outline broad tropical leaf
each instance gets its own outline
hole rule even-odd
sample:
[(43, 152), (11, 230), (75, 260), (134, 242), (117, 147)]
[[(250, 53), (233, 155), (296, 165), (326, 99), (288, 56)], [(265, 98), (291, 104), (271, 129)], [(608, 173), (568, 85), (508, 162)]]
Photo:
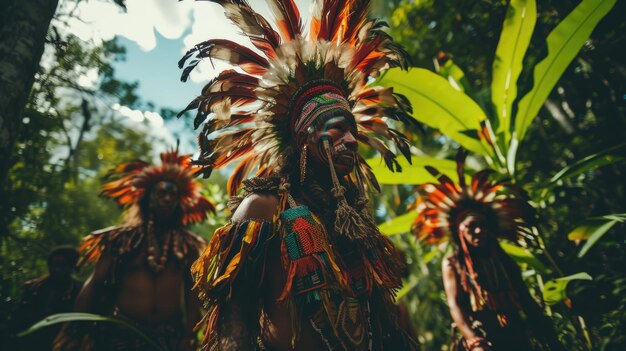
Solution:
[(544, 300), (547, 305), (553, 305), (567, 298), (566, 289), (568, 284), (573, 280), (592, 280), (592, 277), (588, 274), (584, 272), (580, 272), (572, 275), (551, 280), (545, 283), (542, 291)]
[(417, 216), (417, 211), (413, 210), (405, 214), (398, 216), (379, 225), (380, 232), (388, 236), (406, 233), (410, 231), (411, 226), (413, 222)]
[(428, 70), (420, 68), (412, 68), (407, 72), (397, 68), (388, 70), (373, 84), (378, 85), (393, 87), (395, 92), (402, 94), (411, 101), (413, 108), (413, 118), (433, 128), (437, 129), (442, 133), (461, 144), (465, 149), (492, 158), (492, 149), (485, 141), (481, 141), (478, 136), (481, 129), (480, 122), (486, 119), (486, 115), (479, 105), (465, 94), (457, 90), (444, 78)]
[(51, 315), (36, 323), (26, 330), (18, 334), (20, 337), (28, 335), (36, 331), (49, 326), (60, 323), (75, 322), (105, 322), (117, 324), (132, 331), (146, 341), (158, 351), (165, 351), (164, 349), (136, 327), (122, 320), (114, 318), (88, 313), (72, 312), (74, 313), (62, 313)]
[(519, 265), (525, 264), (529, 266), (542, 273), (548, 273), (549, 269), (529, 251), (523, 248), (507, 242), (501, 240), (500, 244), (501, 248)]
[(586, 241), (578, 255), (579, 258), (583, 257), (595, 244), (600, 239), (617, 223), (626, 221), (626, 214), (612, 214), (610, 215), (587, 219), (568, 234), (568, 239), (573, 241), (586, 240)]
[(433, 158), (424, 156), (413, 156), (411, 165), (404, 159), (397, 159), (402, 168), (402, 172), (392, 172), (386, 167), (382, 157), (372, 158), (366, 161), (371, 168), (377, 179), (380, 184), (413, 184), (417, 185), (437, 181), (425, 168), (425, 166), (432, 166), (455, 181), (458, 181), (455, 162), (450, 160)]
[(463, 92), (470, 95), (471, 89), (468, 81), (463, 70), (457, 65), (454, 62), (450, 57), (441, 66), (437, 65), (436, 68), (437, 73), (448, 80), (452, 87), (459, 91)]
[(584, 0), (546, 37), (548, 54), (535, 68), (533, 76), (535, 86), (521, 99), (515, 119), (515, 138), (522, 141), (529, 126), (563, 73), (575, 57), (598, 23), (609, 11), (614, 5), (617, 0)]
[(510, 127), (512, 118), (511, 113), (513, 103), (517, 95), (517, 81), (523, 67), (522, 63), (533, 33), (537, 17), (535, 0), (512, 0), (509, 5), (496, 51), (496, 55), (493, 64), (493, 78), (491, 86), (492, 103), (499, 123), (495, 134), (506, 146), (509, 142), (511, 135)]

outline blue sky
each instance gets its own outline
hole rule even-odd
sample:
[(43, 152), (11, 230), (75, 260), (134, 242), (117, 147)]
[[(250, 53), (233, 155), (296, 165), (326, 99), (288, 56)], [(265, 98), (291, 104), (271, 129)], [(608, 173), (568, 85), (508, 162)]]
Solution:
[(139, 81), (138, 94), (144, 102), (152, 102), (159, 108), (169, 108), (177, 111), (183, 109), (201, 90), (202, 84), (194, 82), (190, 80), (184, 83), (180, 81), (180, 72), (177, 63), (181, 56), (184, 44), (180, 39), (167, 39), (156, 32), (157, 44), (153, 50), (147, 52), (141, 49), (137, 43), (124, 37), (118, 37), (118, 43), (125, 47), (127, 52), (126, 60), (122, 62), (116, 62), (114, 66), (117, 78), (127, 81)]
[[(105, 40), (117, 39), (119, 44), (126, 48), (126, 60), (114, 63), (115, 74), (120, 80), (139, 83), (137, 92), (143, 104), (137, 110), (114, 103), (109, 107), (128, 119), (129, 127), (145, 128), (149, 132), (173, 144), (177, 138), (181, 138), (182, 147), (194, 149), (196, 131), (184, 127), (181, 121), (164, 121), (159, 114), (161, 107), (180, 112), (199, 93), (206, 82), (219, 72), (231, 67), (223, 62), (215, 61), (214, 66), (207, 60), (199, 64), (192, 72), (188, 81), (184, 83), (180, 81), (180, 71), (176, 64), (186, 50), (207, 39), (216, 38), (228, 39), (251, 47), (250, 41), (239, 34), (240, 30), (225, 17), (223, 8), (218, 4), (206, 1), (144, 0), (127, 2), (127, 11), (123, 11), (111, 1), (82, 1), (77, 4), (70, 0), (60, 0), (58, 13), (70, 12), (74, 14), (61, 23), (64, 30), (96, 46)], [(97, 86), (97, 69), (83, 73), (78, 84), (89, 88)], [(249, 0), (252, 7), (270, 19), (269, 10), (264, 0)], [(306, 18), (311, 0), (296, 0)], [(154, 108), (148, 107), (147, 102), (154, 104)]]

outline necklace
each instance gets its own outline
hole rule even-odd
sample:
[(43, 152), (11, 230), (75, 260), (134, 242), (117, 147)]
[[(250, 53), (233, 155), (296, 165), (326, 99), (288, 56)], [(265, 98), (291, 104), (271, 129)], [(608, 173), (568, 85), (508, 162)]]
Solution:
[(155, 234), (153, 228), (153, 222), (149, 221), (146, 235), (147, 237), (147, 249), (148, 253), (147, 262), (149, 266), (153, 271), (157, 273), (162, 271), (165, 267), (167, 260), (169, 252), (169, 248), (171, 239), (175, 234), (172, 230), (168, 231), (164, 238), (163, 243), (158, 261), (157, 262), (156, 255), (156, 241)]

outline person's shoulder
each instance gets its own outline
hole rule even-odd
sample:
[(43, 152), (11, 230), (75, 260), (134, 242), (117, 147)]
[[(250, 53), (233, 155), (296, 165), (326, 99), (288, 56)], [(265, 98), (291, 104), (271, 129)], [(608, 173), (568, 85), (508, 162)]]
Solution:
[(36, 278), (27, 281), (23, 283), (22, 287), (23, 291), (28, 292), (32, 292), (36, 290), (41, 289), (42, 287), (47, 281), (48, 275)]
[(279, 206), (279, 200), (277, 196), (269, 194), (250, 194), (244, 198), (236, 210), (233, 214), (232, 219), (233, 222), (239, 222), (247, 220), (256, 220), (273, 221), (274, 217), (278, 210)]
[(232, 221), (237, 222), (248, 220), (257, 220), (272, 221), (279, 208), (279, 195), (281, 179), (277, 177), (256, 177), (244, 181), (244, 191), (243, 195), (234, 199), (237, 202), (233, 212)]

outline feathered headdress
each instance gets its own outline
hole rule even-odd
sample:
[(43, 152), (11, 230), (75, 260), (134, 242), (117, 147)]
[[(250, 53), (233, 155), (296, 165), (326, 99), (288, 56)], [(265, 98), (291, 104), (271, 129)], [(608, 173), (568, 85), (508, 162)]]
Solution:
[(120, 206), (124, 207), (127, 216), (133, 217), (141, 214), (140, 204), (152, 187), (162, 181), (168, 181), (174, 183), (179, 191), (182, 216), (182, 225), (204, 221), (207, 217), (207, 211), (215, 212), (215, 205), (200, 192), (201, 185), (194, 179), (198, 169), (191, 165), (191, 155), (179, 155), (177, 150), (160, 153), (161, 165), (151, 165), (145, 161), (137, 160), (122, 164), (110, 171), (107, 176), (111, 180), (103, 185), (101, 191), (101, 196), (114, 199)]
[(412, 232), (416, 234), (417, 238), (429, 244), (439, 244), (451, 238), (459, 250), (453, 261), (458, 263), (459, 275), (463, 289), (469, 293), (472, 310), (477, 311), (487, 308), (496, 312), (499, 323), (503, 326), (508, 324), (510, 309), (519, 306), (519, 296), (508, 277), (512, 273), (507, 269), (508, 265), (500, 259), (500, 255), (507, 255), (496, 245), (489, 245), (487, 253), (480, 264), (472, 256), (468, 245), (458, 231), (458, 226), (466, 216), (477, 214), (485, 219), (491, 234), (525, 246), (530, 243), (534, 243), (534, 236), (531, 230), (534, 210), (523, 197), (521, 191), (507, 180), (493, 181), (489, 179), (493, 170), (482, 170), (473, 175), (468, 185), (465, 180), (464, 164), (467, 153), (461, 151), (457, 156), (457, 171), (459, 179), (458, 184), (432, 167), (427, 167), (428, 171), (439, 180), (439, 184), (427, 183), (418, 188), (417, 207), (418, 215), (412, 226)]
[[(256, 167), (260, 176), (282, 171), (288, 160), (297, 159), (299, 153), (297, 133), (316, 123), (315, 119), (328, 109), (341, 108), (354, 116), (358, 126), (358, 140), (378, 150), (391, 170), (399, 170), (394, 154), (378, 137), (392, 139), (406, 158), (411, 158), (407, 138), (389, 126), (379, 117), (386, 117), (408, 123), (417, 123), (410, 115), (411, 107), (405, 98), (393, 92), (392, 88), (367, 87), (368, 79), (375, 77), (385, 68), (399, 66), (406, 68), (405, 53), (382, 29), (387, 25), (379, 20), (366, 18), (369, 0), (315, 1), (311, 23), (307, 35), (303, 31), (300, 12), (293, 0), (268, 0), (276, 21), (276, 31), (265, 18), (253, 10), (246, 0), (210, 0), (224, 7), (225, 14), (250, 40), (257, 51), (225, 39), (213, 39), (200, 43), (186, 53), (179, 63), (179, 68), (184, 68), (181, 80), (185, 81), (189, 74), (202, 58), (221, 59), (241, 69), (223, 71), (206, 85), (199, 96), (193, 100), (179, 115), (197, 108), (194, 127), (204, 126), (198, 138), (201, 153), (196, 163), (204, 168), (203, 175), (208, 177), (212, 169), (220, 168), (237, 159), (243, 159), (229, 180), (229, 194), (235, 194), (241, 182)], [(357, 170), (378, 187), (368, 166), (359, 156)]]
[(412, 226), (412, 232), (416, 234), (418, 239), (422, 240), (429, 244), (439, 244), (456, 234), (456, 227), (468, 213), (479, 213), (490, 223), (494, 225), (494, 235), (515, 242), (524, 242), (532, 235), (529, 226), (532, 219), (533, 210), (529, 203), (521, 196), (521, 192), (512, 184), (506, 180), (493, 181), (488, 178), (493, 174), (493, 170), (482, 170), (473, 175), (468, 185), (465, 179), (464, 164), (467, 153), (460, 151), (457, 157), (457, 172), (459, 179), (458, 184), (434, 168), (427, 165), (427, 170), (438, 179), (439, 184), (429, 183), (421, 185), (417, 190), (418, 195), (416, 208), (418, 215)]

